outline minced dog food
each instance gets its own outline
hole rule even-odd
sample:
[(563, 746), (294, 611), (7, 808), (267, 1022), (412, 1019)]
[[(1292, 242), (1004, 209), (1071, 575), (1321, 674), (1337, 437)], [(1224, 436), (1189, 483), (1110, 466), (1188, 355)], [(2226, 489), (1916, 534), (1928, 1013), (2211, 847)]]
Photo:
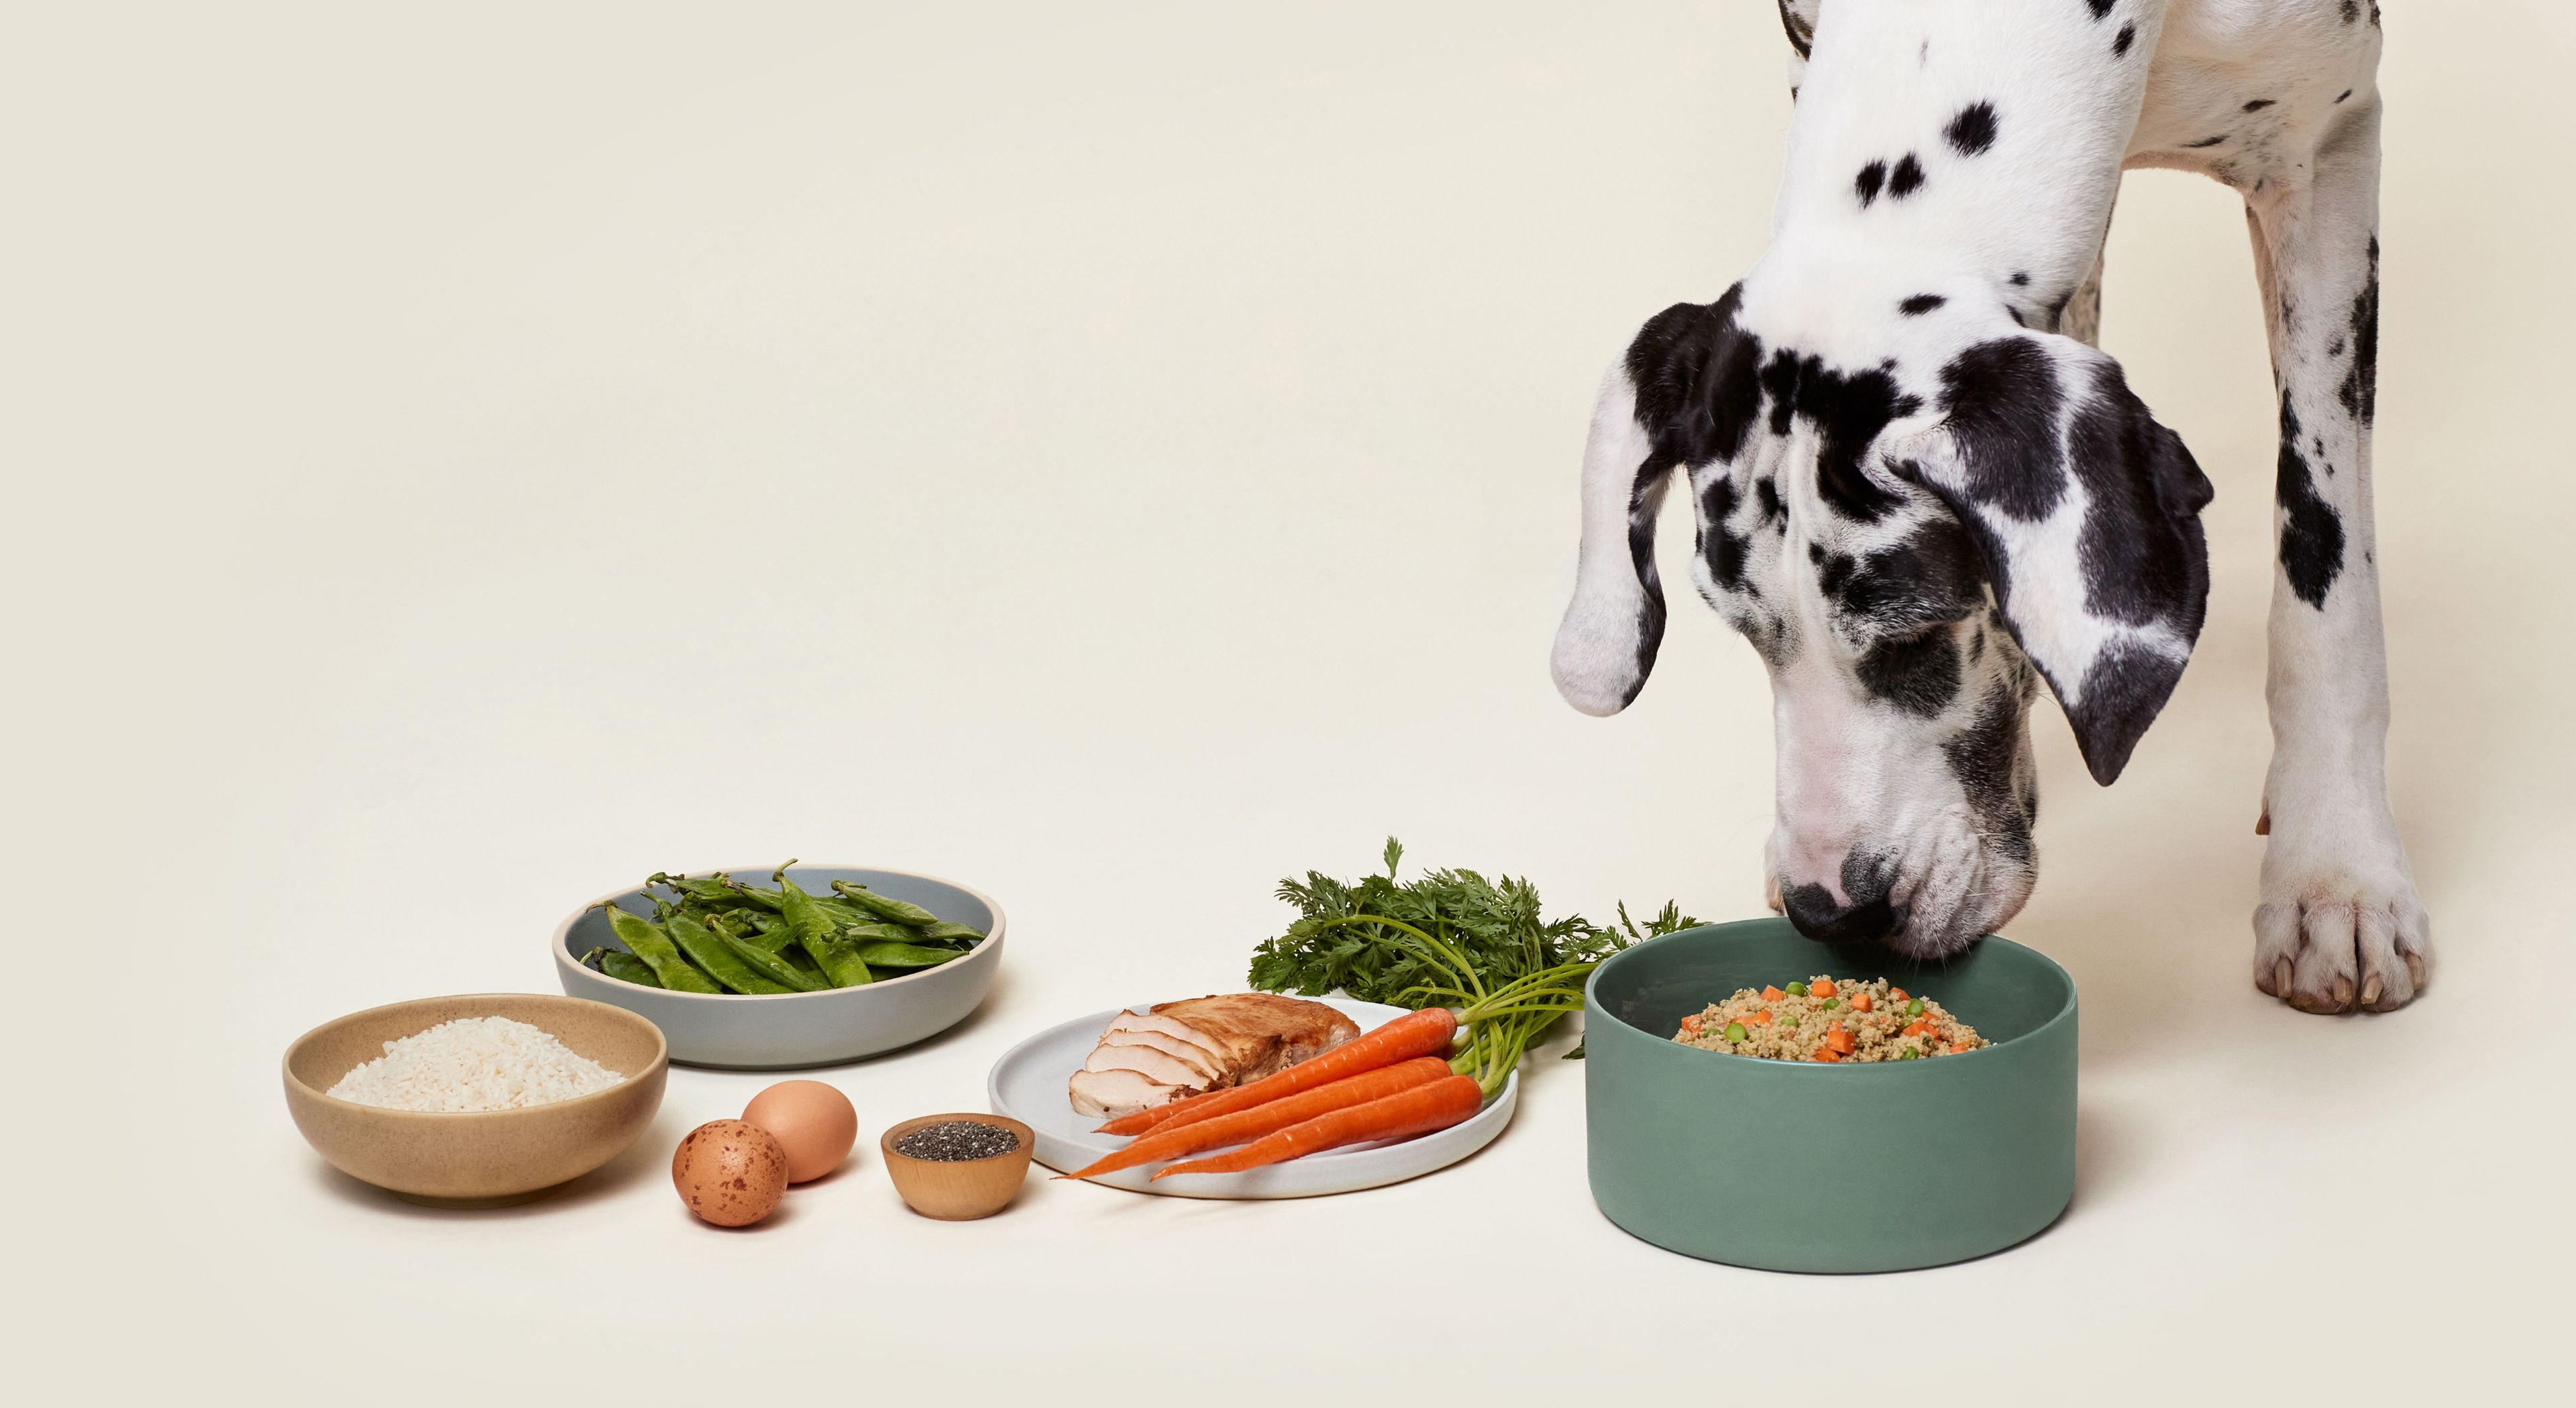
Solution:
[(1674, 1040), (1685, 1045), (1746, 1056), (1793, 1061), (1862, 1062), (1920, 1059), (1969, 1051), (1991, 1044), (1931, 999), (1912, 995), (1881, 980), (1861, 982), (1818, 976), (1781, 987), (1745, 988), (1683, 1020)]

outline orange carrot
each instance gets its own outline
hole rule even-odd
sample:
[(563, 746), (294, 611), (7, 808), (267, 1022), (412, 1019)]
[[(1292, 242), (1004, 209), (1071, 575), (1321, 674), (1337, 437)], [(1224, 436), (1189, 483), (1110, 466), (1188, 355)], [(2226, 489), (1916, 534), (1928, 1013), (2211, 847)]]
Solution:
[(1773, 1014), (1767, 1009), (1759, 1009), (1746, 1020), (1756, 1025), (1770, 1025), (1773, 1020)]
[(1817, 1050), (1810, 1059), (1816, 1062), (1829, 1063), (1838, 1063), (1842, 1058), (1841, 1054), (1829, 1047), (1824, 1047)]
[(1873, 1000), (1868, 992), (1862, 992), (1852, 997), (1851, 1006), (1855, 1011), (1866, 1013), (1871, 1011), (1873, 1006)]
[(1901, 1035), (1910, 1036), (1923, 1035), (1930, 1030), (1931, 1024), (1928, 1018), (1919, 1019), (1902, 1029)]
[(1697, 1013), (1683, 1018), (1679, 1025), (1681, 1030), (1686, 1033), (1695, 1034), (1701, 1030), (1702, 1024), (1702, 1017)]
[(1838, 1023), (1834, 1023), (1829, 1029), (1824, 1039), (1825, 1047), (1843, 1055), (1851, 1054), (1855, 1047), (1854, 1037)]
[(1358, 1038), (1250, 1084), (1210, 1093), (1208, 1097), (1195, 1099), (1151, 1127), (1157, 1131), (1169, 1130), (1249, 1108), (1361, 1072), (1421, 1056), (1447, 1053), (1457, 1030), (1456, 1015), (1444, 1008), (1428, 1008), (1394, 1019)]
[(1154, 1173), (1155, 1180), (1177, 1174), (1239, 1172), (1354, 1143), (1410, 1138), (1455, 1125), (1475, 1115), (1483, 1105), (1483, 1089), (1473, 1077), (1455, 1075), (1364, 1104), (1337, 1110), (1268, 1135), (1227, 1154), (1175, 1164)]
[(1909, 1000), (1909, 996), (1902, 988), (1890, 987), (1889, 996), (1890, 1001), (1901, 1003)]
[(1835, 984), (1829, 979), (1818, 979), (1810, 987), (1810, 994), (1818, 999), (1835, 997), (1838, 990)]
[(1120, 1135), (1134, 1135), (1141, 1134), (1161, 1124), (1180, 1112), (1214, 1099), (1225, 1091), (1214, 1090), (1182, 1098), (1113, 1118), (1093, 1132)]
[(1762, 998), (1767, 1001), (1776, 1002), (1784, 999), (1786, 995), (1784, 991), (1773, 985), (1766, 985), (1761, 994)]
[(1184, 1129), (1154, 1129), (1121, 1150), (1060, 1178), (1083, 1179), (1149, 1162), (1165, 1160), (1255, 1139), (1337, 1110), (1362, 1104), (1450, 1076), (1447, 1060), (1426, 1056), (1370, 1070), (1253, 1108), (1191, 1124)]

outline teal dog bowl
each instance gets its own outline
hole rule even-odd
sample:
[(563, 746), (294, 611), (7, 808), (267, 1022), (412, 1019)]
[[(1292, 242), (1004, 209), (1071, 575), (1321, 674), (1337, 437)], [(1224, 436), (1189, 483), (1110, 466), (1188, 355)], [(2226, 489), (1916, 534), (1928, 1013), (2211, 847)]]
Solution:
[[(1880, 949), (1817, 944), (1773, 918), (1677, 931), (1622, 951), (1599, 966), (1587, 985), (1588, 1178), (1597, 1206), (1617, 1225), (1645, 1241), (1694, 1257), (1754, 1268), (1804, 1272), (1883, 1272), (1952, 1263), (2010, 1247), (2047, 1227), (2069, 1203), (2074, 1181), (2077, 1074), (2077, 997), (2071, 977), (2043, 954), (1994, 936), (1943, 962), (1917, 963)], [(1766, 1060), (1682, 1046), (1671, 1040), (1682, 1018), (1736, 992), (1820, 974), (1865, 981), (1876, 977), (1936, 999), (1995, 1045), (1922, 1061), (1837, 1065)]]

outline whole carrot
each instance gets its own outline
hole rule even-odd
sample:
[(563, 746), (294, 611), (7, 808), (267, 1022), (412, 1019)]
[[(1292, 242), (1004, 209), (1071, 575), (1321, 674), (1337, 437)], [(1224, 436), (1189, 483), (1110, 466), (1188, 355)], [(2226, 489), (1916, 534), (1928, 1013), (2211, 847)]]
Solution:
[(1474, 1077), (1454, 1075), (1360, 1105), (1336, 1110), (1267, 1135), (1227, 1154), (1175, 1164), (1153, 1174), (1156, 1180), (1177, 1174), (1239, 1172), (1354, 1143), (1410, 1138), (1455, 1125), (1475, 1115), (1483, 1104), (1483, 1089)]
[(1350, 1075), (1421, 1056), (1447, 1053), (1457, 1031), (1456, 1015), (1444, 1008), (1428, 1008), (1399, 1017), (1349, 1042), (1248, 1085), (1210, 1093), (1212, 1097), (1175, 1111), (1152, 1127), (1155, 1132), (1163, 1132), (1273, 1101)]
[(1360, 1105), (1450, 1076), (1449, 1063), (1438, 1057), (1426, 1056), (1370, 1070), (1256, 1107), (1193, 1123), (1182, 1129), (1156, 1129), (1135, 1140), (1129, 1146), (1063, 1178), (1084, 1179), (1145, 1163), (1165, 1160), (1259, 1138), (1338, 1109)]
[(1226, 1094), (1228, 1090), (1213, 1090), (1175, 1100), (1117, 1117), (1098, 1127), (1094, 1132), (1117, 1135), (1141, 1135), (1183, 1111)]

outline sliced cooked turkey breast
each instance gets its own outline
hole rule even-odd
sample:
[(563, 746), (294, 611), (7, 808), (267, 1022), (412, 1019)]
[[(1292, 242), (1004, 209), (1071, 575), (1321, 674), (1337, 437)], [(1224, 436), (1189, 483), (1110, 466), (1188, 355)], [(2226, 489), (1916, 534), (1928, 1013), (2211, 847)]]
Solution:
[[(1073, 1077), (1070, 1094), (1078, 1112), (1114, 1117), (1185, 1095), (1257, 1080), (1359, 1035), (1355, 1022), (1323, 1003), (1263, 993), (1245, 993), (1158, 1004), (1145, 1012), (1122, 1012), (1115, 1016), (1082, 1071)], [(1142, 1086), (1118, 1078), (1121, 1071), (1142, 1079)]]
[(1212, 1080), (1206, 1073), (1175, 1057), (1150, 1047), (1104, 1043), (1092, 1050), (1083, 1069), (1092, 1072), (1131, 1070), (1161, 1083), (1195, 1092), (1209, 1087)]
[(1087, 1117), (1112, 1118), (1164, 1103), (1188, 1093), (1184, 1088), (1162, 1084), (1134, 1070), (1117, 1069), (1104, 1071), (1078, 1070), (1068, 1083), (1071, 1102), (1076, 1113)]

